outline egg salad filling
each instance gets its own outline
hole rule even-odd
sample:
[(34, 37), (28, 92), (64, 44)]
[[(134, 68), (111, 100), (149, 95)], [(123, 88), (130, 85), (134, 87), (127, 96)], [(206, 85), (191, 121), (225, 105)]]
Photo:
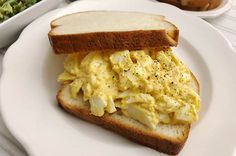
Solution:
[(82, 91), (84, 101), (89, 101), (90, 105), (91, 114), (101, 117), (106, 113), (113, 113), (119, 110), (126, 116), (132, 118), (153, 129), (155, 129), (158, 123), (191, 123), (197, 120), (200, 107), (200, 96), (190, 87), (191, 77), (191, 73), (187, 66), (180, 61), (172, 52), (171, 49), (161, 50), (162, 51), (152, 50), (148, 50), (130, 51), (128, 50), (112, 52), (93, 52), (86, 54), (77, 53), (68, 55), (64, 63), (64, 72), (58, 77), (58, 81), (62, 83), (69, 83), (71, 96), (72, 98), (76, 99), (79, 92)]

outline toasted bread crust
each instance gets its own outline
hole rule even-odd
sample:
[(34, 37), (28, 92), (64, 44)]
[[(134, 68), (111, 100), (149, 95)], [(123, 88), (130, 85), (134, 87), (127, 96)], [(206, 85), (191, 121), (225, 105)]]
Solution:
[(80, 34), (64, 35), (54, 35), (51, 31), (48, 36), (51, 44), (56, 54), (64, 54), (78, 52), (102, 51), (109, 51), (129, 49), (130, 50), (138, 50), (142, 49), (151, 48), (166, 47), (177, 46), (178, 40), (179, 30), (177, 29), (170, 34), (167, 34), (165, 30), (140, 30), (136, 31), (118, 32), (100, 32)]

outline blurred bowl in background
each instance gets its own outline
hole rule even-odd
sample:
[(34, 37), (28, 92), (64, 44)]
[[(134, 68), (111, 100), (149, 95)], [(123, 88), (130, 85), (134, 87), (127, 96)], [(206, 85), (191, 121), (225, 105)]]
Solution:
[[(215, 18), (221, 15), (231, 9), (233, 5), (233, 0), (220, 0), (220, 2), (219, 6), (215, 5), (217, 6), (216, 8), (212, 8), (209, 10), (200, 10), (196, 11), (192, 10), (184, 10), (186, 13), (191, 15), (199, 17), (205, 19), (210, 19)], [(176, 0), (152, 0), (150, 1), (156, 2), (165, 1), (172, 2), (174, 4), (173, 5), (178, 3), (174, 3), (173, 2), (174, 2), (178, 1)], [(197, 0), (190, 0), (193, 1), (197, 2)]]
[(52, 9), (56, 8), (61, 1), (62, 0), (41, 0), (41, 1), (28, 8), (21, 12), (8, 19), (0, 24), (0, 48), (6, 47), (7, 46), (14, 42), (18, 37), (23, 28), (36, 18)]

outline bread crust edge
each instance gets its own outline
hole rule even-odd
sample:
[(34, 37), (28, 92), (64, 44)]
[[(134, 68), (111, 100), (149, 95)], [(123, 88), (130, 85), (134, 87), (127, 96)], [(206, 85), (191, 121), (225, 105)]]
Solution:
[(167, 47), (177, 46), (178, 42), (179, 30), (177, 29), (169, 34), (164, 30), (140, 30), (132, 31), (110, 32), (99, 32), (89, 33), (77, 34), (59, 35), (55, 35), (51, 32), (49, 32), (48, 37), (51, 44), (56, 54), (66, 54), (78, 52), (104, 51), (108, 51), (127, 50), (125, 49), (133, 50), (137, 50), (150, 48)]
[[(143, 145), (154, 149), (160, 152), (162, 152), (171, 155), (177, 155), (182, 149), (188, 137), (188, 135), (187, 135), (184, 140), (180, 142), (176, 142), (175, 140), (171, 140), (159, 137), (155, 137), (151, 135), (148, 135), (148, 133), (144, 133), (141, 131), (135, 129), (124, 124), (117, 122), (111, 118), (107, 114), (101, 117), (97, 117), (93, 115), (91, 115), (89, 111), (68, 105), (62, 101), (58, 97), (58, 102), (59, 106), (67, 112), (81, 119), (100, 126), (106, 129), (113, 131), (130, 140)], [(189, 123), (186, 133), (189, 134), (190, 129), (191, 125)]]

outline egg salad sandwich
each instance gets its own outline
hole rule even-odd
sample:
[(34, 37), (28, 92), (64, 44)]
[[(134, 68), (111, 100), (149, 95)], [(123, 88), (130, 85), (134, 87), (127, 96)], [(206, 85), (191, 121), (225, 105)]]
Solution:
[(198, 120), (198, 113), (200, 108), (199, 85), (197, 80), (188, 67), (175, 56), (170, 47), (177, 46), (179, 31), (175, 25), (165, 19), (164, 16), (133, 12), (105, 11), (89, 11), (70, 14), (51, 21), (51, 29), (48, 35), (52, 47), (56, 54), (65, 54), (67, 57), (64, 62), (64, 71), (57, 77), (61, 85), (56, 97), (59, 104), (66, 111), (82, 119), (118, 133), (126, 138), (164, 153), (174, 155), (179, 153), (188, 137), (191, 124)]

